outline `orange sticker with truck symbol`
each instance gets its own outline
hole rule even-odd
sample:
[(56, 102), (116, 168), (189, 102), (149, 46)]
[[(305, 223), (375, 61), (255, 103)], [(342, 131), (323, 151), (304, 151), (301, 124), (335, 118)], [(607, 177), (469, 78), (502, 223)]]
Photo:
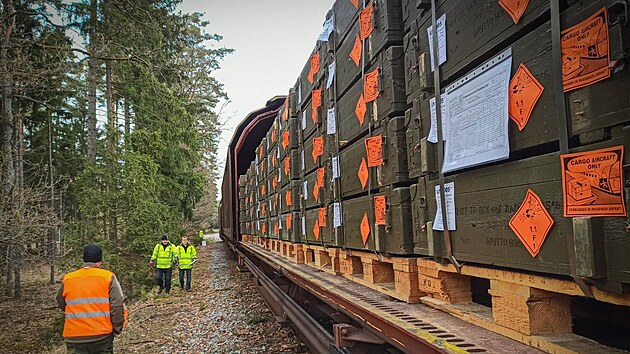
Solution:
[(310, 60), (311, 66), (308, 76), (308, 80), (312, 86), (314, 81), (314, 77), (319, 70), (320, 68), (320, 54), (318, 53), (316, 54), (311, 56)]
[(515, 24), (517, 24), (524, 13), (525, 12), (529, 2), (529, 0), (500, 0), (499, 3), (502, 8), (509, 14)]
[(290, 172), (290, 157), (286, 157), (284, 160), (284, 169), (285, 175), (287, 175), (288, 176)]
[(318, 117), (317, 110), (321, 105), (321, 99), (322, 89), (312, 90), (312, 119), (315, 125), (317, 123)]
[(512, 121), (516, 123), (520, 132), (524, 129), (530, 118), (535, 105), (542, 94), (544, 88), (524, 64), (520, 64), (518, 69), (510, 83), (509, 100), (509, 115)]
[(367, 138), (365, 140), (365, 145), (367, 156), (367, 167), (374, 167), (379, 166), (383, 164), (382, 147), (382, 135), (378, 135), (373, 137)]
[(316, 163), (318, 157), (323, 155), (324, 153), (324, 144), (323, 137), (314, 137), (313, 140), (313, 148), (312, 155), (314, 163)]
[(525, 246), (532, 257), (536, 257), (540, 250), (542, 245), (554, 222), (541, 200), (531, 189), (528, 189), (525, 199), (516, 213), (509, 222), (509, 226)]
[(353, 60), (356, 65), (357, 66), (361, 65), (360, 64), (362, 52), (362, 43), (359, 35), (357, 34), (356, 36), (354, 45), (352, 50), (349, 56)]
[(326, 215), (327, 209), (324, 207), (318, 209), (318, 216), (319, 226), (324, 227), (326, 226)]
[(603, 8), (586, 20), (572, 27), (561, 32), (562, 67), (564, 90), (566, 92), (584, 87), (606, 79), (611, 76), (608, 23), (607, 7)]
[(624, 146), (618, 146), (598, 150), (561, 155), (564, 208), (564, 217), (571, 217), (619, 216), (623, 217), (627, 215), (624, 196), (624, 184), (622, 170)]
[(283, 149), (286, 149), (288, 145), (289, 147), (290, 141), (290, 132), (288, 131), (286, 131), (282, 133), (282, 145)]
[(374, 101), (378, 98), (379, 94), (379, 87), (378, 82), (379, 72), (379, 68), (376, 68), (375, 70), (365, 75), (363, 96), (366, 103)]
[(374, 30), (373, 21), (373, 4), (372, 2), (362, 10), (359, 15), (360, 29), (360, 39), (363, 40), (368, 38), (372, 34)]
[(375, 225), (386, 225), (386, 198), (384, 195), (374, 196)]

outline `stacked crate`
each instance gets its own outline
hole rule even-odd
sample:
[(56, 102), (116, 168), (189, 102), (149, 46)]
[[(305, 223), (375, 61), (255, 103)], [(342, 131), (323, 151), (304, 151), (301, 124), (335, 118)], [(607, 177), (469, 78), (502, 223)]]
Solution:
[(336, 106), (337, 125), (335, 140), (338, 145), (330, 144), (334, 150), (329, 156), (338, 156), (340, 176), (336, 181), (337, 200), (341, 202), (343, 238), (341, 245), (348, 248), (368, 250), (392, 254), (411, 254), (413, 250), (408, 170), (406, 159), (405, 126), (404, 113), (407, 107), (404, 80), (403, 22), (401, 1), (374, 1), (356, 8), (347, 2), (337, 1), (334, 6), (336, 18), (353, 19), (346, 22), (339, 20), (334, 34), (336, 73), (333, 93)]
[(278, 134), (278, 147), (276, 153), (278, 157), (278, 173), (280, 177), (279, 197), (279, 226), (281, 229), (281, 239), (285, 241), (296, 242), (301, 242), (300, 221), (300, 217), (301, 213), (300, 208), (299, 191), (300, 179), (300, 152), (298, 149), (299, 143), (297, 100), (297, 93), (295, 88), (291, 88), (283, 106), (281, 108), (277, 118)]
[(257, 236), (266, 238), (270, 236), (269, 229), (269, 216), (270, 212), (269, 205), (268, 162), (266, 138), (263, 138), (256, 150), (256, 157), (255, 161), (256, 167), (256, 171), (257, 190), (256, 188), (257, 200), (256, 212), (257, 220)]
[[(517, 24), (495, 0), (477, 1), (473, 7), (469, 1), (437, 1), (437, 18), (446, 13), (447, 59), (440, 67), (442, 88), (456, 81), (509, 47), (512, 51), (512, 78), (522, 63), (544, 88), (525, 127), (521, 131), (513, 121), (509, 122), (510, 155), (508, 160), (445, 174), (445, 182), (455, 182), (456, 230), (450, 232), (451, 245), (447, 244), (442, 232), (432, 230), (430, 226), (436, 214), (437, 204), (434, 191), (439, 182), (437, 146), (427, 141), (430, 125), (429, 103), (434, 94), (434, 79), (430, 66), (427, 30), (432, 21), (429, 8), (409, 6), (405, 14), (405, 62), (407, 102), (410, 106), (405, 115), (409, 177), (418, 182), (411, 188), (415, 254), (446, 257), (448, 247), (457, 260), (522, 270), (563, 275), (571, 275), (569, 257), (576, 257), (578, 275), (596, 279), (607, 288), (619, 290), (630, 281), (630, 261), (621, 255), (630, 253), (630, 242), (620, 242), (627, 233), (628, 218), (568, 218), (563, 215), (562, 171), (558, 146), (560, 134), (557, 115), (566, 108), (557, 106), (556, 79), (552, 56), (552, 43), (549, 1), (531, 0)], [(622, 145), (629, 148), (630, 96), (630, 73), (626, 70), (611, 69), (611, 78), (566, 93), (567, 128), (570, 152), (587, 151)], [(612, 61), (626, 55), (630, 33), (623, 23), (624, 10), (614, 1), (570, 1), (561, 1), (561, 28), (565, 29), (582, 22), (606, 5), (608, 13), (609, 48)], [(535, 192), (540, 198), (554, 223), (536, 256), (532, 256), (508, 224), (524, 200), (529, 189)], [(574, 250), (569, 250), (567, 236), (575, 235)], [(623, 165), (627, 168), (629, 159), (626, 155)], [(625, 183), (625, 199), (630, 190)]]

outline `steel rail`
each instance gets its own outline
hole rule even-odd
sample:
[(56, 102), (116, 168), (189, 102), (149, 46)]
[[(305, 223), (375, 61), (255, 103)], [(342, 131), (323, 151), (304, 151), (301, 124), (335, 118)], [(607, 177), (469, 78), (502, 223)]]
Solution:
[[(298, 286), (347, 315), (356, 321), (363, 324), (366, 329), (389, 344), (406, 353), (449, 353), (444, 348), (440, 348), (402, 328), (394, 325), (371, 312), (340, 296), (334, 292), (289, 271), (267, 259), (260, 257), (248, 251), (246, 252), (259, 259), (278, 271), (289, 280)], [(237, 253), (243, 257), (244, 261), (251, 262), (238, 247), (233, 247)], [(288, 299), (288, 294), (283, 293)], [(309, 315), (304, 312), (306, 317)], [(328, 332), (325, 333), (330, 336)]]
[(241, 257), (244, 263), (257, 280), (268, 292), (272, 299), (285, 313), (298, 330), (303, 336), (309, 348), (315, 350), (319, 353), (334, 353), (334, 339), (332, 335), (318, 323), (287, 294), (281, 290), (274, 282), (269, 279), (265, 273), (250, 260), (248, 256), (230, 242), (228, 242), (233, 250)]

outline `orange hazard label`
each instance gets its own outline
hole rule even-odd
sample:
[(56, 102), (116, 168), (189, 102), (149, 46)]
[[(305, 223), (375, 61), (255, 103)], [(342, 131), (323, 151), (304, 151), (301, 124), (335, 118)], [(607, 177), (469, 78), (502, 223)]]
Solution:
[(290, 132), (288, 131), (286, 131), (282, 133), (282, 145), (283, 149), (286, 149), (288, 145), (289, 147), (290, 141)]
[(349, 0), (358, 10), (359, 4), (359, 0)]
[(273, 131), (272, 129), (271, 139), (273, 144), (274, 142), (275, 144), (275, 142), (277, 138), (277, 133), (275, 129), (275, 127)]
[(362, 43), (359, 35), (356, 35), (355, 42), (352, 50), (349, 55), (350, 57), (355, 63), (358, 67), (360, 64), (362, 52)]
[(313, 139), (313, 148), (312, 155), (314, 163), (317, 162), (318, 157), (323, 155), (324, 153), (324, 144), (323, 137), (316, 137), (314, 138)]
[(272, 159), (272, 167), (274, 167), (275, 168), (277, 160), (277, 158), (275, 154), (273, 154)]
[(264, 216), (266, 215), (266, 203), (263, 203), (261, 207), (261, 215)]
[(365, 145), (367, 156), (367, 166), (372, 167), (379, 166), (383, 164), (382, 147), (382, 135), (371, 137), (365, 139)]
[(274, 222), (274, 234), (277, 235), (279, 234), (279, 226), (278, 222)]
[(286, 157), (284, 160), (284, 169), (285, 175), (287, 175), (288, 176), (290, 172), (290, 157)]
[(327, 223), (326, 220), (326, 216), (327, 210), (324, 206), (324, 208), (319, 208), (318, 211), (318, 216), (319, 226), (324, 227), (325, 227)]
[(310, 60), (311, 66), (308, 76), (308, 80), (312, 86), (314, 81), (314, 77), (317, 72), (319, 71), (320, 67), (320, 54), (318, 53), (316, 54), (311, 56)]
[(263, 184), (261, 188), (261, 195), (264, 196), (265, 196), (266, 192), (266, 186)]
[(316, 240), (319, 240), (320, 234), (320, 229), (319, 220), (316, 220), (315, 223), (313, 230), (314, 236)]
[(564, 208), (564, 217), (599, 216), (626, 216), (625, 200), (623, 195), (624, 187), (622, 168), (624, 149), (623, 145), (609, 148), (585, 152), (561, 155)]
[(561, 32), (561, 42), (563, 75), (564, 91), (566, 92), (587, 86), (605, 79), (609, 78), (611, 74), (610, 63), (609, 38), (608, 27), (608, 16), (606, 6), (586, 20), (568, 29)]
[(325, 168), (319, 168), (317, 172), (317, 186), (318, 184), (321, 188), (322, 187), (324, 186), (325, 172)]
[(318, 119), (317, 109), (322, 105), (321, 99), (322, 89), (312, 90), (312, 118), (314, 123), (316, 124)]
[(291, 229), (292, 225), (292, 213), (288, 213), (286, 217), (286, 227), (289, 231)]
[(289, 99), (290, 98), (286, 97), (284, 107), (284, 111), (282, 115), (283, 121), (286, 121), (288, 119), (289, 103)]
[(356, 115), (359, 121), (361, 126), (363, 125), (365, 117), (367, 110), (366, 102), (365, 102), (363, 94), (361, 94), (359, 99), (356, 105), (355, 112)]
[(278, 183), (278, 177), (276, 174), (273, 178), (272, 185), (274, 190), (277, 189)]
[(263, 148), (261, 145), (259, 148), (259, 158), (262, 158), (263, 156)]
[(378, 68), (373, 71), (365, 75), (364, 84), (364, 89), (363, 94), (365, 102), (371, 102), (377, 99), (379, 95), (379, 89), (378, 82), (379, 70)]
[(369, 172), (367, 164), (365, 158), (362, 158), (362, 160), (357, 173), (359, 179), (363, 190), (364, 188), (365, 190), (369, 176)]
[(520, 64), (518, 69), (510, 83), (509, 100), (509, 116), (517, 125), (521, 132), (528, 122), (534, 107), (543, 92), (544, 88), (536, 78), (531, 73), (524, 64)]
[(371, 232), (370, 225), (367, 213), (366, 214), (365, 212), (360, 225), (360, 228), (362, 239), (364, 246), (368, 243), (367, 242), (370, 232)]
[(292, 193), (291, 191), (287, 191), (285, 194), (285, 201), (287, 206), (291, 206), (292, 204)]
[(377, 225), (386, 225), (386, 198), (383, 194), (379, 196), (375, 196), (374, 199), (375, 223)]
[(319, 201), (319, 191), (320, 187), (316, 182), (313, 187), (313, 197), (315, 201)]
[(516, 25), (524, 13), (528, 5), (529, 0), (500, 0), (499, 3), (502, 8), (508, 13), (513, 20)]
[(373, 21), (373, 2), (368, 5), (359, 13), (360, 27), (360, 39), (366, 39), (372, 34), (374, 30)]
[(509, 222), (509, 226), (515, 233), (526, 247), (532, 257), (536, 257), (544, 241), (554, 222), (550, 215), (537, 195), (532, 190), (528, 190), (524, 201), (519, 209)]
[(262, 233), (265, 234), (267, 233), (267, 227), (266, 222), (263, 222), (262, 225), (261, 230), (262, 228)]

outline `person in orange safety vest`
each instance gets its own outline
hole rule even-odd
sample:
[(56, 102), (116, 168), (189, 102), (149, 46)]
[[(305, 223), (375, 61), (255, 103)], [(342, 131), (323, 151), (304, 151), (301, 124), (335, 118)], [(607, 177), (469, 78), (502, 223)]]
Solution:
[(69, 353), (113, 353), (113, 344), (114, 336), (121, 333), (126, 324), (127, 310), (123, 302), (124, 297), (121, 286), (114, 273), (100, 268), (102, 263), (102, 250), (98, 245), (92, 244), (84, 248), (83, 257), (84, 263), (82, 268), (66, 274), (57, 295), (58, 306), (65, 312), (63, 335)]

